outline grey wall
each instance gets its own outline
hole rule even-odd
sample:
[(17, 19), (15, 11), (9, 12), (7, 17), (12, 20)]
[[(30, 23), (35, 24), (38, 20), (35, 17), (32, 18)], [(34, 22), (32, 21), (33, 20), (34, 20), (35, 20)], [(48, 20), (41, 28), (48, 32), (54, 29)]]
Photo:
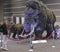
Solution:
[(0, 0), (0, 23), (3, 19), (3, 8), (2, 4), (3, 2), (2, 1), (4, 0)]
[(0, 23), (2, 21), (3, 17), (3, 10), (1, 5), (0, 7)]
[(52, 3), (60, 3), (60, 0), (45, 0), (45, 3), (49, 3), (47, 4)]

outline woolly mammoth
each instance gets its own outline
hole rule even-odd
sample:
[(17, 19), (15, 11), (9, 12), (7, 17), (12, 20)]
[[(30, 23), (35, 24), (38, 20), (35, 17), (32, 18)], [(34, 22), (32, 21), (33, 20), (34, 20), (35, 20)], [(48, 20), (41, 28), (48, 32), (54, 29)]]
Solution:
[(47, 33), (46, 37), (47, 37), (53, 32), (54, 28), (54, 24), (56, 20), (56, 18), (53, 12), (54, 11), (52, 11), (48, 8), (41, 2), (40, 3), (35, 1), (28, 1), (26, 4), (25, 16), (24, 25), (24, 29), (26, 33), (29, 33), (31, 30), (31, 24), (35, 24), (34, 32), (36, 37), (38, 38), (42, 38), (42, 35), (45, 30)]

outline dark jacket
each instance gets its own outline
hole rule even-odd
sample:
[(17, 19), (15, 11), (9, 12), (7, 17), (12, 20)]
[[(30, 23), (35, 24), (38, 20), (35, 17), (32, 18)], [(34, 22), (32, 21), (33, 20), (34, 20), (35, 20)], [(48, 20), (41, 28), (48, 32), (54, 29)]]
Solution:
[(0, 32), (3, 32), (3, 27), (4, 26), (0, 25)]
[(14, 33), (15, 27), (14, 26), (16, 25), (12, 25), (10, 31), (12, 33)]
[(3, 26), (3, 35), (8, 35), (8, 32), (6, 24), (1, 25)]

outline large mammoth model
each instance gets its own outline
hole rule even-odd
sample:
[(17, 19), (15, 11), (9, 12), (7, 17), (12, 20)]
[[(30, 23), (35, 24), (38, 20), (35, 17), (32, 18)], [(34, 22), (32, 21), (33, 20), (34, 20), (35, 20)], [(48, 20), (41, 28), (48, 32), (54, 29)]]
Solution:
[[(53, 32), (54, 28), (54, 24), (56, 20), (56, 18), (53, 12), (54, 11), (52, 11), (48, 8), (42, 3), (39, 3), (35, 1), (28, 1), (26, 4), (25, 16), (24, 25), (24, 29), (26, 33), (29, 33), (31, 30), (31, 24), (35, 24), (35, 30), (34, 28), (35, 36), (38, 38), (42, 38), (42, 35), (45, 30), (47, 33), (46, 37), (47, 37)], [(44, 38), (45, 38), (45, 37), (44, 36)]]

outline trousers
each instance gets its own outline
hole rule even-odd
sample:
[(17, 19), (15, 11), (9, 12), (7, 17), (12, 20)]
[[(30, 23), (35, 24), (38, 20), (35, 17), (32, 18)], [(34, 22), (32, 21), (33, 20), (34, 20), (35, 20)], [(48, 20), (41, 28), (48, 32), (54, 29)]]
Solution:
[(4, 34), (0, 32), (1, 38), (1, 47), (7, 49), (7, 35), (2, 35)]

